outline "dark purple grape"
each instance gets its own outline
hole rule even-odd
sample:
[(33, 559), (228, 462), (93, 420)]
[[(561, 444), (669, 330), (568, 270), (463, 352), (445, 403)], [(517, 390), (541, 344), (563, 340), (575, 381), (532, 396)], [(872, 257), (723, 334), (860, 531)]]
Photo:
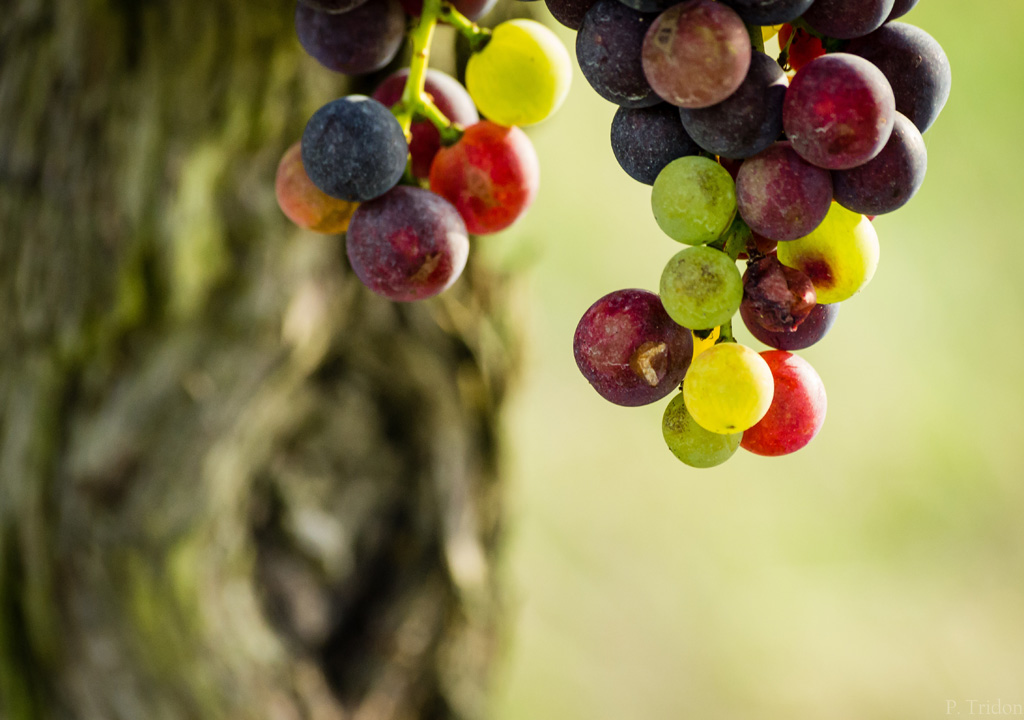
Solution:
[(302, 162), (309, 177), (318, 188), (330, 196), (348, 201), (363, 202), (380, 196), (396, 185), (404, 173), (408, 154), (408, 145), (401, 127), (390, 110), (377, 101), (364, 96), (354, 95), (335, 100), (320, 108), (308, 121), (302, 137)]
[(353, 270), (362, 283), (376, 293), (395, 301), (416, 301), (436, 295), (454, 283), (464, 268), (469, 252), (468, 232), (459, 213), (448, 201), (435, 194), (417, 187), (398, 186), (379, 198), (360, 205), (353, 216), (346, 237), (346, 249)]
[(951, 85), (951, 73), (949, 61), (940, 44), (925, 31), (915, 26), (895, 21), (868, 35), (850, 42), (847, 48), (848, 52), (866, 59), (879, 68), (891, 85), (895, 98), (895, 108), (905, 115), (924, 133), (933, 124), (949, 97)]
[(645, 290), (629, 289), (610, 293), (593, 304), (584, 314), (577, 327), (574, 338), (574, 355), (580, 371), (602, 397), (616, 404), (624, 406), (640, 406), (659, 400), (678, 388), (689, 367), (693, 351), (691, 331), (673, 322), (665, 311), (658, 295)]
[(894, 0), (816, 0), (804, 14), (802, 19), (815, 30), (822, 34), (832, 38), (849, 39), (863, 36), (878, 28), (885, 22), (893, 8)]
[(785, 266), (773, 254), (749, 263), (743, 277), (744, 294), (740, 309), (747, 305), (747, 312), (753, 316), (760, 327), (773, 332), (790, 332), (796, 329), (807, 317), (816, 305), (816, 292), (810, 277), (798, 269)]
[(707, 107), (723, 101), (739, 87), (748, 72), (752, 52), (750, 38), (741, 18), (731, 9), (712, 0), (688, 0), (671, 7), (656, 18), (647, 32), (642, 49), (643, 70), (652, 88), (664, 100), (680, 107), (695, 108)]
[(630, 108), (647, 107), (662, 102), (653, 91), (644, 74), (641, 58), (641, 49), (645, 35), (654, 17), (650, 14), (644, 14), (627, 7), (617, 0), (598, 0), (586, 13), (576, 38), (576, 53), (581, 72), (598, 94), (617, 105)]
[(741, 305), (740, 312), (742, 320), (749, 331), (757, 340), (769, 346), (780, 350), (795, 351), (810, 347), (825, 337), (833, 325), (839, 312), (840, 303), (816, 305), (804, 320), (795, 330), (784, 332), (773, 332), (765, 329), (758, 322), (757, 316), (750, 309)]
[(804, 14), (814, 0), (721, 0), (724, 4), (735, 10), (745, 23), (757, 25), (776, 25), (789, 22)]
[(328, 13), (342, 13), (347, 12), (363, 4), (367, 0), (299, 0), (299, 4), (305, 5), (317, 11)]
[(780, 142), (757, 155), (744, 161), (740, 168), (736, 182), (737, 208), (741, 217), (754, 232), (770, 240), (787, 241), (803, 237), (818, 227), (828, 213), (833, 197), (831, 177), (828, 171), (808, 163), (796, 153), (788, 142)]
[(889, 83), (879, 69), (862, 58), (844, 53), (834, 53), (817, 58), (800, 70), (792, 80), (784, 101), (783, 120), (785, 132), (794, 150), (811, 163), (826, 169), (846, 169), (863, 164), (879, 153), (891, 134), (895, 110), (895, 101)]
[[(452, 3), (453, 8), (471, 20), (477, 20), (487, 14), (495, 5), (498, 0), (454, 0)], [(423, 0), (399, 0), (399, 1), (406, 13), (412, 17), (419, 17), (422, 12)]]
[(369, 0), (350, 11), (339, 14), (320, 12), (300, 3), (296, 9), (295, 25), (300, 44), (309, 54), (327, 68), (337, 72), (352, 75), (369, 73), (384, 68), (395, 56), (403, 43), (406, 17), (398, 0)]
[(773, 144), (782, 133), (782, 111), (788, 80), (786, 74), (774, 59), (761, 52), (753, 52), (750, 67), (744, 81), (734, 93), (718, 104), (698, 109), (679, 108), (679, 115), (687, 132), (701, 148), (713, 154), (734, 159), (746, 158), (755, 155)]
[(596, 0), (546, 0), (546, 4), (553, 17), (563, 25), (577, 31), (580, 29), (584, 17), (587, 11), (592, 7)]
[(895, 0), (892, 12), (888, 15), (887, 22), (894, 20), (906, 14), (917, 4), (918, 0)]
[(843, 171), (832, 171), (835, 201), (854, 212), (869, 215), (881, 215), (898, 209), (907, 203), (923, 183), (927, 167), (927, 154), (924, 141), (916, 126), (902, 114), (897, 112), (893, 134), (879, 155), (859, 167)]
[(624, 171), (637, 181), (651, 185), (662, 169), (670, 162), (680, 157), (699, 154), (700, 149), (687, 133), (679, 119), (677, 109), (673, 106), (663, 103), (652, 107), (635, 109), (618, 108), (611, 125), (611, 144), (614, 155)]

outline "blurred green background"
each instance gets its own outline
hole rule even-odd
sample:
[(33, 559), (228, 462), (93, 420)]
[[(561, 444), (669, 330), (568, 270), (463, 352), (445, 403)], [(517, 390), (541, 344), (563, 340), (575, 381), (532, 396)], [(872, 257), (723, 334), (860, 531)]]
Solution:
[[(602, 294), (625, 287), (656, 289), (662, 266), (680, 247), (660, 232), (649, 211), (649, 190), (619, 170), (607, 140), (614, 107), (597, 96), (578, 73), (569, 100), (556, 117), (531, 131), (542, 162), (542, 192), (528, 217), (506, 234), (486, 241), (496, 262), (527, 263), (524, 307), (528, 358), (509, 418), (508, 467), (513, 482), (505, 570), (511, 591), (508, 651), (493, 703), (496, 720), (665, 720), (683, 718), (934, 718), (1024, 701), (1024, 328), (1024, 241), (1019, 220), (1024, 153), (1020, 128), (1024, 96), (1024, 2), (1012, 0), (965, 4), (948, 0), (923, 0), (905, 19), (924, 28), (944, 45), (953, 66), (953, 93), (943, 113), (927, 135), (930, 168), (923, 189), (906, 208), (876, 221), (882, 248), (880, 269), (866, 290), (846, 303), (835, 328), (821, 344), (802, 353), (820, 372), (829, 394), (829, 416), (819, 438), (794, 456), (771, 459), (740, 453), (720, 468), (698, 472), (680, 464), (663, 445), (659, 422), (666, 401), (636, 409), (614, 407), (600, 399), (578, 373), (571, 352), (572, 333), (582, 312)], [(740, 325), (739, 339), (763, 350)]]

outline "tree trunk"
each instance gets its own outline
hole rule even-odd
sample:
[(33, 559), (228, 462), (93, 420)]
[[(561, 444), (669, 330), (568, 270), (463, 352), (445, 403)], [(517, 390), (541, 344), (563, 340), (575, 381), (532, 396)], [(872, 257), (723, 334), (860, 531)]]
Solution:
[(342, 241), (293, 229), (275, 207), (272, 184), (277, 161), (315, 109), (340, 93), (339, 79), (304, 56), (294, 38), (292, 4), (281, 0), (0, 0), (0, 718), (137, 720), (242, 718), (313, 719), (481, 718), (488, 663), (494, 646), (497, 595), (490, 565), (498, 533), (501, 489), (496, 472), (496, 417), (510, 369), (508, 332), (492, 310), (502, 305), (503, 284), (470, 263), (466, 277), (439, 299), (415, 305), (390, 304), (363, 289), (348, 268)]

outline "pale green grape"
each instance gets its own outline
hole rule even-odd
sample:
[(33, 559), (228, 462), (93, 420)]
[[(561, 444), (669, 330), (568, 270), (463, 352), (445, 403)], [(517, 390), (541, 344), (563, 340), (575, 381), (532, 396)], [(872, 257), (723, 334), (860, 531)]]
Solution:
[(726, 434), (740, 433), (756, 424), (768, 412), (774, 393), (774, 380), (769, 366), (759, 354), (750, 348), (733, 342), (717, 344), (694, 359), (683, 383), (683, 394), (687, 409), (699, 425), (712, 432)]
[(701, 156), (686, 156), (672, 161), (661, 170), (653, 185), (652, 196), (652, 209), (657, 223), (665, 233), (675, 240), (690, 245), (699, 245), (717, 240), (730, 225), (736, 213), (736, 197), (734, 181), (726, 169), (712, 160)]
[(866, 286), (875, 273), (879, 258), (879, 244), (875, 229), (867, 218), (844, 208), (837, 203), (832, 203), (825, 220), (807, 236), (778, 244), (777, 255), (780, 263), (800, 270), (810, 277), (816, 291), (818, 304), (830, 304), (844, 301)]
[(668, 405), (663, 417), (663, 434), (666, 444), (676, 457), (687, 465), (697, 468), (709, 468), (722, 464), (736, 452), (741, 443), (742, 433), (724, 434), (711, 432), (702, 427), (692, 418), (685, 405), (683, 394), (679, 392)]
[(675, 322), (694, 331), (714, 328), (730, 320), (740, 306), (743, 295), (742, 278), (734, 261), (726, 254), (716, 249), (705, 246), (695, 246), (677, 253), (667, 264), (661, 277), (659, 294), (666, 311)]
[(557, 110), (568, 94), (572, 72), (571, 60), (563, 44), (551, 30), (535, 21), (524, 19), (514, 19), (502, 23), (495, 27), (491, 38), (484, 48), (470, 57), (466, 70), (466, 84), (468, 92), (482, 115), (502, 126), (524, 126), (540, 122)]

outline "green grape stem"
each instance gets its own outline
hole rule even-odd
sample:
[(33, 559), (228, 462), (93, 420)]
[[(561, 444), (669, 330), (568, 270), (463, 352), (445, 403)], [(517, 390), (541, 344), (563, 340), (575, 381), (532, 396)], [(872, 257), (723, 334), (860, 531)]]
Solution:
[(761, 26), (756, 25), (746, 24), (746, 28), (751, 40), (752, 49), (764, 53), (764, 39)]
[(479, 52), (489, 41), (491, 37), (491, 31), (478, 25), (463, 15), (449, 2), (441, 2), (440, 20), (452, 26), (469, 41), (471, 52)]
[(411, 124), (415, 116), (427, 119), (438, 129), (443, 146), (452, 145), (460, 139), (464, 131), (446, 117), (425, 91), (426, 74), (429, 64), (430, 50), (435, 27), (440, 20), (447, 20), (453, 14), (480, 31), (476, 26), (452, 8), (449, 3), (438, 0), (424, 0), (420, 17), (415, 20), (409, 36), (412, 47), (410, 70), (401, 98), (391, 109), (408, 139), (410, 135)]
[(736, 342), (732, 329), (732, 318), (721, 325), (719, 329), (720, 335), (715, 344), (718, 344), (728, 342)]

